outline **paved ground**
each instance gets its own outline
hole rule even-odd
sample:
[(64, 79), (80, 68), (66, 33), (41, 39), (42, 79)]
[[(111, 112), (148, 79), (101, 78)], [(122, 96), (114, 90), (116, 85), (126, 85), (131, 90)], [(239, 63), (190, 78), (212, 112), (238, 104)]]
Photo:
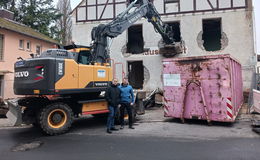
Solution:
[[(182, 138), (197, 139), (205, 139), (228, 138), (230, 137), (235, 138), (255, 138), (260, 136), (253, 132), (252, 133), (251, 120), (251, 116), (246, 115), (240, 116), (236, 122), (232, 124), (228, 123), (214, 123), (210, 127), (205, 121), (191, 120), (186, 120), (185, 124), (182, 124), (179, 119), (166, 118), (163, 116), (163, 112), (162, 108), (154, 108), (150, 110), (146, 110), (146, 114), (139, 117), (135, 124), (135, 128), (134, 132), (128, 129), (123, 130), (114, 134), (122, 134), (130, 136), (147, 136), (170, 137)], [(104, 135), (105, 125), (104, 127), (105, 122), (102, 120), (98, 120), (90, 116), (86, 117), (75, 121), (71, 130), (68, 134), (82, 134), (82, 130), (83, 131), (87, 130), (88, 134), (95, 135)], [(5, 129), (11, 129), (10, 122), (6, 119), (0, 119), (0, 128)], [(24, 128), (29, 128), (32, 126), (21, 126)], [(20, 128), (19, 126), (14, 128)]]
[(182, 138), (166, 137), (139, 136), (134, 137), (123, 134), (115, 134), (109, 135), (105, 134), (101, 135), (90, 135), (86, 132), (82, 132), (82, 134), (67, 134), (53, 137), (49, 137), (35, 134), (37, 131), (33, 129), (33, 132), (27, 128), (23, 128), (18, 131), (17, 129), (8, 131), (6, 130), (0, 132), (1, 139), (0, 152), (1, 160), (12, 160), (16, 159), (23, 160), (47, 160), (58, 160), (83, 160), (87, 159), (94, 160), (101, 160), (105, 159), (114, 160), (165, 160), (181, 159), (185, 160), (220, 159), (232, 159), (259, 160), (259, 153), (260, 143), (259, 138), (224, 138), (217, 140), (195, 140)]
[(65, 160), (70, 159), (89, 159), (93, 160), (97, 159), (126, 160), (147, 159), (151, 160), (166, 159), (238, 159), (259, 159), (260, 140), (258, 135), (252, 131), (250, 117), (246, 115), (241, 117), (240, 120), (232, 125), (224, 123), (216, 123), (209, 127), (205, 121), (188, 121), (184, 124), (170, 118), (163, 118), (163, 109), (159, 108), (146, 111), (145, 115), (140, 117), (135, 126), (136, 130), (126, 129), (115, 132), (111, 135), (105, 133), (105, 122), (89, 116), (75, 121), (72, 128), (69, 133), (58, 136), (47, 136), (41, 133), (39, 129), (27, 126), (13, 128), (8, 126), (6, 119), (0, 119), (0, 160), (10, 160), (17, 159), (24, 160), (35, 159), (39, 160), (44, 159), (61, 159)]

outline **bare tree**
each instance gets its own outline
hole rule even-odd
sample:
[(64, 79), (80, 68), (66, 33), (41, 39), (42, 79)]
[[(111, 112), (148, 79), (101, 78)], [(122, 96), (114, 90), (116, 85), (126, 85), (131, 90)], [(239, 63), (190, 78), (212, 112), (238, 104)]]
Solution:
[(14, 11), (15, 9), (16, 1), (18, 0), (0, 0), (0, 10), (2, 8), (7, 9), (11, 11)]
[(59, 28), (59, 33), (58, 38), (62, 44), (63, 45), (67, 45), (71, 43), (72, 35), (72, 21), (70, 15), (71, 9), (71, 5), (70, 0), (59, 0), (57, 4), (57, 9), (58, 9), (61, 16), (57, 23), (57, 27)]

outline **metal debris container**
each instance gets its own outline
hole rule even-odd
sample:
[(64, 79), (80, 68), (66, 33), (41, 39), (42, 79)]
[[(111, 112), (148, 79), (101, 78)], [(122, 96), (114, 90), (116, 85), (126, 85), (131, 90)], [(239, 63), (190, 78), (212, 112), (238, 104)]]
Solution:
[(163, 59), (163, 77), (164, 99), (165, 102), (164, 107), (164, 116), (169, 117), (179, 118), (183, 120), (185, 119), (200, 119), (210, 121), (230, 122), (234, 122), (242, 105), (243, 101), (242, 76), (241, 64), (229, 55), (225, 54), (226, 55), (213, 55), (207, 56), (191, 57), (168, 59)]

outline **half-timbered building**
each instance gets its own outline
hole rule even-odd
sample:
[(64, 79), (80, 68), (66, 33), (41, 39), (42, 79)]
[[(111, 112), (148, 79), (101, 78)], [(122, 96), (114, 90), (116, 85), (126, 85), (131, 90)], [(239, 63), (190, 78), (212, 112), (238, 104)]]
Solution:
[[(183, 53), (175, 57), (190, 56), (195, 56), (219, 54), (230, 54), (241, 62), (243, 73), (243, 82), (245, 91), (250, 88), (256, 60), (254, 48), (254, 32), (253, 13), (252, 0), (152, 0), (152, 2), (160, 14), (163, 21), (174, 27), (174, 37), (175, 41), (183, 41), (185, 45), (185, 50), (184, 48)], [(156, 33), (152, 25), (146, 19), (142, 18), (132, 26), (125, 32), (113, 40), (110, 50), (110, 55), (115, 61), (123, 64), (123, 69), (129, 77), (130, 82), (134, 88), (140, 89), (141, 88), (149, 91), (162, 86), (162, 79), (161, 74), (163, 57), (158, 50), (158, 44), (161, 39), (160, 34)], [(128, 0), (84, 0), (72, 11), (73, 25), (73, 41), (78, 44), (89, 45), (91, 42), (91, 29), (101, 23), (105, 24), (111, 21), (121, 12), (125, 10), (130, 1)]]

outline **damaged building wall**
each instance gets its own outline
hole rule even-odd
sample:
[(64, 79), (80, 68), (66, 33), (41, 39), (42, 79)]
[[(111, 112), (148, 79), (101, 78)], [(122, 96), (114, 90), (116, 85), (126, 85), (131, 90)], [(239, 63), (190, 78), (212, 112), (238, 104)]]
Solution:
[[(165, 22), (180, 22), (180, 31), (182, 39), (185, 43), (185, 47), (184, 54), (177, 55), (176, 57), (209, 55), (220, 54), (230, 54), (241, 62), (243, 69), (244, 90), (250, 89), (253, 71), (255, 63), (255, 58), (253, 36), (252, 16), (250, 19), (250, 14), (252, 14), (252, 10), (238, 7), (245, 5), (245, 1), (241, 0), (232, 1), (232, 2), (220, 0), (218, 5), (216, 0), (210, 0), (210, 6), (207, 0), (200, 0), (201, 3), (196, 4), (196, 10), (192, 11), (194, 8), (194, 0), (180, 0), (180, 4), (176, 3), (172, 3), (174, 6), (176, 14), (168, 14), (162, 15), (162, 20)], [(154, 29), (151, 23), (148, 23), (146, 19), (142, 19), (135, 23), (135, 25), (142, 25), (142, 33), (144, 45), (144, 53), (136, 54), (127, 53), (128, 31), (125, 32), (114, 39), (110, 50), (111, 52), (111, 56), (115, 61), (123, 63), (126, 73), (129, 69), (128, 62), (138, 61), (142, 61), (144, 68), (142, 68), (144, 72), (143, 89), (148, 90), (152, 90), (162, 86), (162, 80), (161, 76), (162, 66), (162, 61), (163, 57), (159, 54), (158, 48), (158, 44), (161, 39), (160, 34), (154, 32)], [(91, 41), (91, 29), (101, 23), (106, 24), (112, 20), (94, 20), (81, 22), (77, 20), (76, 10), (73, 13), (73, 40), (79, 44), (89, 45)], [(203, 33), (203, 20), (210, 20), (212, 19), (220, 19), (221, 38), (220, 39), (220, 50), (211, 51), (207, 51), (203, 45), (204, 44)], [(163, 0), (155, 0), (154, 3), (159, 12), (170, 12), (170, 6), (168, 5), (163, 9)], [(213, 7), (217, 7), (217, 4), (219, 8), (224, 8), (228, 6), (237, 6), (237, 9), (225, 9), (218, 11), (209, 11)], [(119, 10), (114, 11), (110, 8), (106, 13), (112, 13), (122, 11), (121, 7), (115, 7)], [(181, 10), (176, 9), (176, 6), (181, 8)], [(197, 11), (199, 10), (206, 10), (204, 11)]]

